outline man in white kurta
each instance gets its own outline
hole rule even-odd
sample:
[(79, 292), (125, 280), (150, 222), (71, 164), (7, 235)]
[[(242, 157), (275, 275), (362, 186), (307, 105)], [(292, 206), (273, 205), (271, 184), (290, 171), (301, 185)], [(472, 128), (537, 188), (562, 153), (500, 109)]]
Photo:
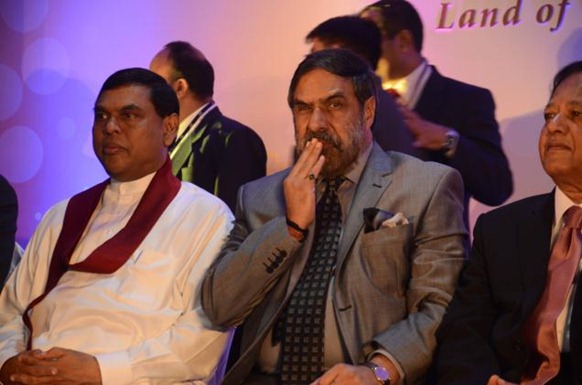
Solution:
[[(218, 382), (222, 374), (215, 371), (231, 334), (212, 325), (202, 311), (199, 302), (199, 287), (204, 274), (218, 252), (231, 227), (232, 215), (225, 203), (191, 183), (180, 183), (175, 196), (129, 258), (113, 274), (105, 274), (68, 270), (49, 293), (29, 311), (33, 337), (23, 322), (23, 313), (32, 301), (44, 293), (53, 253), (62, 228), (68, 201), (61, 202), (48, 211), (29, 243), (21, 263), (9, 280), (0, 297), (0, 367), (23, 352), (32, 352), (27, 357), (36, 355), (39, 361), (8, 377), (9, 382), (30, 383), (21, 374), (37, 366), (46, 371), (43, 375), (48, 376), (68, 369), (43, 365), (47, 360), (56, 362), (70, 350), (93, 356), (97, 362), (102, 384), (170, 384), (191, 381)], [(96, 153), (112, 177), (102, 194), (70, 258), (70, 265), (83, 261), (97, 248), (124, 228), (135, 211), (156, 173), (150, 173), (140, 178), (120, 181), (115, 176), (127, 179), (125, 172), (116, 173), (114, 168), (96, 147)], [(80, 384), (84, 373), (71, 374)], [(133, 105), (132, 101), (121, 105), (121, 109)], [(158, 170), (168, 169), (169, 163)], [(26, 349), (30, 337), (30, 350)]]

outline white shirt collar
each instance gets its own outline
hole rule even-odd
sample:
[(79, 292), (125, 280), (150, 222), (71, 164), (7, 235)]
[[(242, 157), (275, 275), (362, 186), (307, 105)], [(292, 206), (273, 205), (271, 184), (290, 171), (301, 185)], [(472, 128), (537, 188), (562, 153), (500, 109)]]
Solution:
[(149, 185), (155, 174), (155, 171), (139, 179), (125, 182), (118, 181), (112, 178), (111, 177), (111, 182), (107, 189), (108, 189), (117, 194), (122, 195), (126, 195), (131, 194), (140, 193), (145, 191)]
[[(180, 122), (178, 130), (177, 136), (179, 139), (188, 126), (192, 121), (199, 113), (202, 110), (210, 103), (212, 103), (212, 101), (201, 106), (196, 110), (189, 115)], [(193, 129), (195, 128), (194, 126)]]
[[(572, 206), (576, 205), (560, 188), (556, 186), (555, 190), (554, 199), (554, 220), (552, 230), (552, 240), (554, 240), (558, 232), (563, 225), (563, 221), (562, 218), (564, 213)], [(578, 205), (576, 206), (582, 207), (582, 205)]]
[(385, 83), (385, 88), (392, 88), (396, 90), (400, 96), (400, 101), (404, 104), (411, 108), (415, 107), (427, 81), (432, 72), (432, 68), (428, 64), (426, 60), (423, 60), (420, 65), (405, 77), (397, 79), (388, 79)]

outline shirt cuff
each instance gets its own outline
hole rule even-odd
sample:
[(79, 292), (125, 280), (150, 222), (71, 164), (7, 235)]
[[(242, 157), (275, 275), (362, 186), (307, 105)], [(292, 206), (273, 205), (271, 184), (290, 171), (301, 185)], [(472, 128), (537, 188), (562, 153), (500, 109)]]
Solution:
[(442, 146), (444, 153), (445, 157), (450, 159), (455, 155), (458, 145), (460, 139), (460, 135), (455, 129), (449, 128), (445, 135), (445, 140)]
[(133, 377), (128, 356), (126, 352), (116, 352), (112, 353), (94, 355), (100, 367), (102, 385), (120, 385), (133, 383)]
[[(405, 381), (405, 375), (403, 370), (400, 364), (399, 363), (387, 350), (383, 349), (377, 349), (368, 355), (367, 360), (369, 361), (374, 357), (372, 356), (377, 355), (379, 354), (384, 356), (390, 360), (394, 365), (396, 367), (400, 377), (399, 383), (404, 385)], [(397, 385), (395, 384), (390, 384), (393, 385)]]

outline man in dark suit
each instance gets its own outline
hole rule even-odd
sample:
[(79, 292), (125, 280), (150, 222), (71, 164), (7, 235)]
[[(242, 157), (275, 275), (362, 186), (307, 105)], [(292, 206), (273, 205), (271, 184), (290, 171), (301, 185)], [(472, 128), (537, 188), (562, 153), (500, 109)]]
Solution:
[[(306, 37), (306, 41), (311, 44), (311, 53), (324, 49), (333, 48), (343, 48), (348, 49), (359, 55), (369, 63), (372, 69), (376, 71), (381, 52), (380, 48), (381, 36), (379, 28), (371, 21), (355, 16), (340, 16), (326, 20), (314, 28)], [(397, 151), (414, 156), (421, 159), (426, 159), (426, 154), (423, 150), (413, 146), (414, 137), (407, 127), (392, 95), (382, 89), (380, 77), (378, 79), (378, 86), (377, 105), (375, 113), (375, 118), (372, 128), (373, 138), (385, 151)]]
[[(495, 106), (493, 98), (489, 90), (464, 83), (442, 76), (434, 66), (429, 65), (421, 53), (423, 41), (423, 26), (419, 14), (410, 3), (404, 0), (383, 0), (369, 6), (362, 11), (362, 16), (374, 20), (383, 32), (382, 57), (389, 64), (384, 85), (400, 95), (399, 101), (404, 119), (415, 138), (414, 146), (424, 150), (428, 159), (454, 167), (461, 173), (465, 187), (465, 210), (471, 197), (486, 205), (500, 205), (512, 194), (513, 182), (507, 159), (502, 149), (500, 133), (494, 114)], [(469, 216), (466, 211), (466, 223)]]
[[(580, 206), (582, 200), (582, 60), (567, 66), (556, 75), (552, 93), (544, 112), (545, 122), (539, 139), (539, 152), (544, 171), (555, 181), (556, 187), (552, 193), (526, 198), (480, 216), (475, 227), (472, 254), (461, 277), (458, 290), (438, 332), (438, 353), (435, 358), (435, 373), (440, 384), (503, 384), (500, 378), (512, 383), (543, 384), (582, 384), (582, 286), (576, 277), (572, 283), (563, 272), (557, 280), (564, 280), (569, 294), (560, 304), (549, 323), (556, 334), (550, 340), (555, 346), (560, 370), (549, 383), (548, 379), (526, 382), (543, 365), (550, 365), (553, 361), (544, 359), (531, 337), (532, 318), (545, 307), (545, 292), (550, 289), (551, 251), (564, 227), (566, 211), (573, 206)], [(579, 277), (579, 251), (573, 256), (574, 276)], [(574, 235), (580, 239), (580, 228), (574, 228)], [(558, 297), (557, 291), (552, 291), (548, 298)], [(543, 329), (538, 327), (532, 329), (536, 332)]]
[[(462, 216), (462, 179), (452, 168), (394, 152), (385, 152), (373, 141), (371, 130), (376, 103), (376, 79), (368, 64), (349, 50), (329, 49), (309, 54), (299, 65), (290, 84), (288, 102), (293, 114), (298, 159), (291, 168), (245, 185), (239, 191), (236, 218), (233, 229), (216, 262), (209, 270), (203, 284), (202, 307), (214, 324), (237, 327), (240, 339), (231, 352), (231, 366), (222, 384), (259, 383), (308, 384), (315, 380), (324, 385), (332, 383), (376, 384), (418, 384), (430, 362), (435, 344), (434, 333), (451, 297), (464, 256), (465, 231)], [(315, 366), (309, 368), (294, 363), (306, 359)]]
[(200, 51), (187, 42), (177, 41), (168, 44), (155, 56), (150, 65), (150, 69), (165, 78), (175, 91), (180, 102), (180, 125), (176, 141), (169, 151), (173, 164), (173, 173), (181, 180), (191, 182), (218, 196), (234, 211), (237, 191), (242, 184), (265, 176), (267, 156), (263, 141), (252, 129), (222, 114), (213, 100), (214, 74), (212, 66)]
[(14, 190), (6, 179), (0, 174), (0, 290), (2, 287), (10, 268), (15, 244), (15, 235), (17, 227), (17, 218), (18, 210), (17, 197)]

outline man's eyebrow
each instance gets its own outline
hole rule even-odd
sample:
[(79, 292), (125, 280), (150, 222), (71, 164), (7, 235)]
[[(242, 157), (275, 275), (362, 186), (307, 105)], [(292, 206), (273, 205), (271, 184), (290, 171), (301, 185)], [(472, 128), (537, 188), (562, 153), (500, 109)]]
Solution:
[[(566, 102), (566, 104), (569, 107), (581, 107), (582, 105), (582, 101), (577, 100), (573, 100)], [(549, 104), (548, 102), (544, 108), (544, 110), (553, 107), (557, 104), (555, 103), (550, 101)]]
[(135, 104), (129, 104), (124, 106), (119, 109), (121, 111), (128, 111), (141, 110), (143, 109), (139, 106)]
[[(128, 104), (118, 109), (118, 111), (133, 111), (142, 110), (142, 108), (136, 104), (131, 103), (133, 104)], [(99, 104), (97, 104), (97, 105), (93, 107), (93, 111), (107, 111), (107, 108), (106, 108)]]
[[(319, 103), (324, 102), (324, 103), (336, 98), (346, 98), (346, 96), (344, 92), (340, 90), (338, 90), (327, 96), (316, 101)], [(310, 103), (303, 101), (299, 99), (295, 98), (292, 104), (296, 104), (309, 105)]]
[(328, 101), (337, 98), (345, 98), (346, 96), (344, 92), (338, 90), (322, 100), (323, 101)]

